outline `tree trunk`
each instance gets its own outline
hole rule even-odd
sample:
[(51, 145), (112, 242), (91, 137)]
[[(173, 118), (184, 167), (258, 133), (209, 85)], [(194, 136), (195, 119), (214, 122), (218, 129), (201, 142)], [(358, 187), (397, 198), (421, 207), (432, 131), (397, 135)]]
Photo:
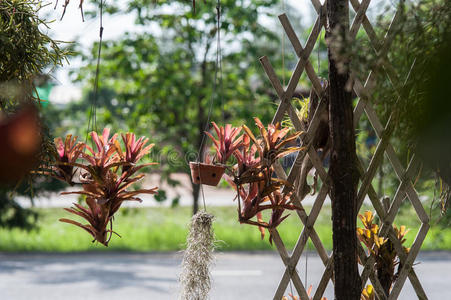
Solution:
[(346, 89), (349, 78), (348, 62), (344, 61), (337, 61), (337, 53), (342, 53), (339, 48), (346, 46), (343, 42), (346, 38), (349, 28), (349, 13), (348, 0), (327, 0), (327, 7), (328, 27), (325, 34), (328, 39), (329, 75), (329, 120), (331, 139), (331, 153), (329, 174), (331, 179), (331, 187), (333, 234), (333, 250), (335, 285), (335, 300), (359, 300), (361, 293), (361, 281), (358, 270), (357, 259), (357, 244), (356, 229), (357, 207), (357, 187), (359, 176), (356, 164), (356, 156), (355, 137), (353, 123), (352, 91)]

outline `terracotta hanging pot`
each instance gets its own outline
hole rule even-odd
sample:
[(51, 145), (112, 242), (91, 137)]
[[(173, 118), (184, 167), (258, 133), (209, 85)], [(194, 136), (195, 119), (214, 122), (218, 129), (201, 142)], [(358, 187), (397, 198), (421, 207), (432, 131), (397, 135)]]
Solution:
[(225, 166), (208, 164), (196, 162), (190, 162), (191, 175), (193, 183), (200, 184), (204, 184), (212, 186), (217, 186), (225, 170)]

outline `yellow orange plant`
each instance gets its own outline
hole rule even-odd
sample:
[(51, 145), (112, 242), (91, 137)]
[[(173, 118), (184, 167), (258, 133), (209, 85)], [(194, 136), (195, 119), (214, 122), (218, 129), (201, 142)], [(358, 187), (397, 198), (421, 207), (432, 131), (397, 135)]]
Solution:
[[(373, 222), (374, 218), (372, 212), (366, 211), (363, 215), (359, 215), (360, 220), (362, 221), (363, 227), (357, 228), (357, 235), (359, 239), (367, 248), (370, 254), (375, 257), (375, 264), (376, 274), (382, 286), (387, 294), (388, 294), (393, 284), (396, 279), (395, 268), (398, 264), (398, 273), (400, 268), (400, 263), (398, 254), (395, 249), (393, 244), (389, 239), (380, 237), (379, 235), (380, 231), (379, 225)], [(393, 226), (399, 241), (403, 244), (405, 241), (405, 235), (409, 232), (404, 225), (399, 227)], [(407, 253), (410, 248), (403, 247), (404, 251)]]

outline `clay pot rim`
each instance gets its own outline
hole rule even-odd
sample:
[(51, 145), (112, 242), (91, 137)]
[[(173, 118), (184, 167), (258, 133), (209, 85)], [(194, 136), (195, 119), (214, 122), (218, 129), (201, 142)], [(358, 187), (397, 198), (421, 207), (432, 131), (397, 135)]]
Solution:
[(189, 162), (189, 165), (192, 166), (198, 165), (199, 166), (209, 166), (222, 167), (227, 168), (228, 166), (224, 164), (218, 163), (210, 163), (200, 162), (193, 161)]

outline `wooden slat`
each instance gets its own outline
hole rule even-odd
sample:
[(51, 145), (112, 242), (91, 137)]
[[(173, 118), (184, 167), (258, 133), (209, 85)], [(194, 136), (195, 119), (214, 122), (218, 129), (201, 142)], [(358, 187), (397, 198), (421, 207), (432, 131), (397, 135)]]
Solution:
[[(311, 63), (308, 58), (312, 52), (305, 51), (295, 33), (293, 28), (286, 15), (284, 13), (278, 17), (290, 41), (291, 42), (300, 61), (304, 62), (307, 75), (311, 81), (314, 89), (318, 95), (321, 95), (323, 90), (319, 79), (315, 72)], [(316, 26), (312, 29), (312, 33), (315, 33), (315, 39), (309, 39), (310, 44), (307, 45), (306, 48), (312, 50), (315, 42), (318, 37), (319, 33), (318, 26)]]
[[(307, 132), (301, 136), (301, 146), (307, 147), (308, 149), (311, 147), (310, 138), (314, 134), (320, 123), (320, 116), (327, 106), (325, 101), (321, 100), (319, 104), (309, 125)], [(297, 156), (294, 163), (287, 180), (293, 184), (296, 177), (298, 177), (298, 174), (302, 165), (302, 162), (307, 152), (305, 151), (300, 151)], [(294, 108), (292, 106), (288, 109), (289, 115), (295, 125), (296, 130), (305, 130), (302, 123), (294, 112)], [(322, 172), (324, 177), (325, 173), (326, 172)]]
[[(327, 252), (324, 247), (315, 229), (313, 227), (310, 231), (310, 236), (311, 240), (324, 264), (326, 265), (327, 263), (328, 257)], [(296, 210), (296, 212), (298, 216), (304, 225), (304, 226), (307, 224), (308, 220), (308, 216), (306, 213), (300, 200), (296, 195), (292, 195), (291, 197), (292, 199), (294, 204), (295, 204), (302, 209), (300, 210)], [(284, 180), (286, 180), (286, 175), (284, 171), (280, 172), (280, 168), (275, 168), (278, 177)]]
[(414, 242), (411, 248), (407, 257), (403, 263), (403, 266), (399, 275), (393, 287), (388, 300), (393, 300), (397, 299), (407, 277), (412, 267), (412, 265), (419, 252), (421, 246), (424, 240), (429, 229), (429, 224), (422, 224)]
[(313, 228), (313, 226), (318, 216), (328, 192), (328, 187), (321, 189), (318, 195), (310, 213), (304, 226), (304, 228), (292, 253), (291, 259), (297, 262), (299, 260)]
[[(381, 44), (374, 29), (366, 15), (364, 15), (363, 18), (362, 24), (365, 30), (367, 35), (372, 43), (373, 48), (375, 49), (376, 53), (378, 52), (381, 46)], [(355, 11), (358, 11), (360, 7), (360, 4), (358, 0), (350, 0), (350, 2)]]
[(304, 51), (302, 51), (298, 52), (304, 57), (301, 57), (305, 60), (309, 60), (309, 56), (304, 55), (307, 53), (311, 53), (313, 50), (322, 29), (324, 25), (324, 19), (321, 18), (321, 16), (317, 16), (317, 17), (307, 40), (306, 45)]
[[(295, 285), (296, 290), (302, 299), (308, 299), (308, 296), (304, 286), (294, 266), (290, 266), (290, 257), (277, 230), (273, 229), (272, 228), (271, 233), (273, 237), (273, 241), (280, 255), (285, 266), (290, 269), (290, 276), (292, 280), (294, 287)], [(285, 282), (280, 282), (279, 286), (275, 293), (274, 300), (279, 300), (283, 297), (283, 293), (285, 292), (286, 286), (288, 283), (285, 276), (281, 279)], [(284, 284), (285, 288), (281, 288)], [(289, 276), (288, 279), (289, 282)]]
[(327, 263), (326, 268), (322, 276), (317, 288), (313, 297), (313, 300), (321, 300), (322, 297), (329, 282), (333, 276), (333, 269), (334, 271), (333, 264), (333, 254), (331, 254)]
[[(408, 276), (411, 283), (418, 297), (418, 299), (424, 300), (428, 299), (422, 286), (413, 268), (411, 266)], [(389, 236), (391, 236), (391, 241), (395, 240), (397, 242), (393, 243), (393, 244), (401, 262), (405, 262), (407, 258), (407, 254), (403, 251), (403, 247), (401, 243), (396, 238), (396, 233), (395, 233), (393, 228), (390, 229)]]
[(369, 187), (372, 183), (372, 181), (375, 175), (377, 170), (380, 166), (383, 160), (383, 155), (386, 148), (389, 142), (389, 140), (391, 133), (392, 119), (391, 116), (387, 124), (386, 129), (382, 138), (377, 145), (376, 150), (371, 160), (367, 171), (362, 181), (362, 184), (358, 193), (357, 199), (358, 207), (361, 206), (366, 195)]
[[(321, 8), (322, 6), (319, 0), (311, 0), (312, 3), (318, 15), (319, 13), (320, 15)], [(326, 2), (327, 0), (324, 3), (325, 6), (326, 4)]]
[(356, 12), (357, 12), (350, 29), (349, 32), (349, 37), (351, 41), (354, 40), (361, 25), (366, 15), (365, 14), (371, 0), (363, 0), (360, 6)]
[[(378, 299), (383, 300), (387, 299), (387, 296), (379, 280), (375, 274), (374, 272), (374, 268), (364, 268), (364, 269), (361, 275), (362, 282), (361, 291), (365, 288), (368, 278), (370, 278), (370, 280), (373, 286)], [(358, 244), (358, 254), (361, 261), (364, 266), (365, 266), (369, 265), (374, 266), (374, 258), (373, 256), (367, 257), (365, 251), (359, 241)]]
[(281, 121), (286, 110), (288, 105), (287, 100), (285, 96), (285, 92), (277, 77), (276, 73), (274, 71), (269, 60), (266, 56), (260, 57), (260, 61), (266, 74), (278, 96), (281, 102), (280, 103), (275, 114), (272, 122), (273, 124), (277, 123)]

